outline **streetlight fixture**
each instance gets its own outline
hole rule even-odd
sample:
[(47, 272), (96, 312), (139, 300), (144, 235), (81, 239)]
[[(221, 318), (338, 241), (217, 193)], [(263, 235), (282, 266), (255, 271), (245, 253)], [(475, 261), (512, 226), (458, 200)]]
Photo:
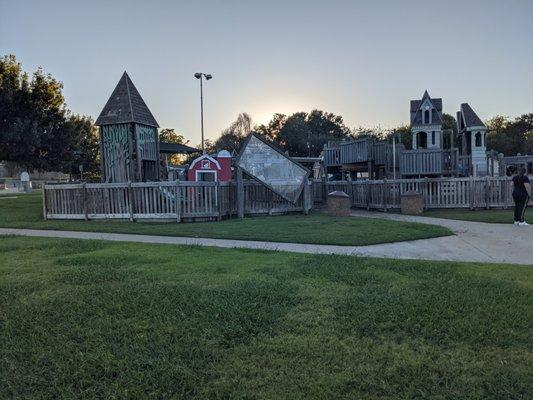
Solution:
[(204, 77), (207, 81), (208, 80), (212, 79), (212, 75), (198, 72), (194, 74), (195, 78), (200, 80), (201, 105), (201, 143), (202, 153), (205, 154), (204, 137), (204, 132), (203, 111), (203, 79)]

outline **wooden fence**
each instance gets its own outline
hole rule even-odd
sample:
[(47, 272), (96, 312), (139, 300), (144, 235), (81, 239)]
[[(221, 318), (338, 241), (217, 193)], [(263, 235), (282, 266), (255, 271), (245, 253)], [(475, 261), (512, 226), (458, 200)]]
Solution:
[(464, 178), (424, 178), (416, 179), (341, 181), (329, 182), (314, 180), (305, 188), (296, 204), (289, 202), (263, 185), (251, 180), (242, 180), (242, 195), (238, 197), (239, 187), (235, 181), (225, 183), (209, 182), (155, 182), (145, 183), (45, 184), (43, 194), (43, 215), (48, 219), (127, 219), (131, 220), (156, 219), (187, 221), (225, 218), (239, 214), (239, 197), (242, 198), (242, 215), (277, 214), (291, 212), (308, 212), (313, 202), (318, 205), (326, 203), (328, 193), (340, 189), (350, 196), (352, 207), (382, 210), (396, 210), (400, 208), (401, 197), (405, 192), (414, 191), (423, 194), (426, 209), (451, 208), (507, 208), (513, 205), (511, 193), (511, 180), (506, 177), (490, 177), (478, 178), (468, 177)]
[[(175, 182), (106, 183), (62, 184), (45, 184), (43, 192), (43, 214), (46, 219), (127, 219), (131, 220), (158, 219), (181, 221), (216, 219), (237, 215), (239, 207), (238, 193), (239, 188), (236, 182)], [(297, 203), (293, 204), (259, 183), (251, 180), (244, 180), (242, 184), (243, 200), (242, 208), (245, 215), (271, 214), (286, 212), (309, 211), (311, 203), (308, 188), (304, 190)]]
[(511, 180), (506, 177), (489, 177), (479, 178), (467, 177), (465, 178), (425, 178), (417, 179), (342, 181), (328, 182), (314, 180), (312, 192), (315, 203), (325, 203), (327, 194), (336, 190), (342, 190), (350, 196), (352, 207), (385, 210), (396, 209), (400, 208), (401, 195), (409, 191), (421, 193), (424, 197), (426, 209), (449, 208), (506, 208), (513, 205), (511, 193)]

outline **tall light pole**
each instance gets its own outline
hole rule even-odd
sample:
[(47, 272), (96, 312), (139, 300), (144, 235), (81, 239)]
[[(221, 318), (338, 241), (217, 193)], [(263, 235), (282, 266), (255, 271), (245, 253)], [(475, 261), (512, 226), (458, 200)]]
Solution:
[(202, 153), (205, 154), (204, 137), (204, 132), (203, 111), (203, 78), (205, 77), (206, 81), (212, 79), (212, 75), (198, 72), (194, 74), (194, 77), (200, 80), (201, 105), (201, 143)]

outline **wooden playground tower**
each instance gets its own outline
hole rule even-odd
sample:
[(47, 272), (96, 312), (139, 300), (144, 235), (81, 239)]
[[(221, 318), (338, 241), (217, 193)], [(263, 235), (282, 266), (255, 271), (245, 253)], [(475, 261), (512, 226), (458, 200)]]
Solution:
[(158, 124), (128, 75), (125, 71), (96, 121), (96, 125), (100, 128), (100, 146), (102, 181), (109, 183), (155, 181), (160, 180), (159, 155)]

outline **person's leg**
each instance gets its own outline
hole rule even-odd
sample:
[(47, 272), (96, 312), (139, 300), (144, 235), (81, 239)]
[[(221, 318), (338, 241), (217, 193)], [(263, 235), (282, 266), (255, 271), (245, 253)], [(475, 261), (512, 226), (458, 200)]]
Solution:
[(514, 211), (514, 222), (520, 222), (521, 211), (519, 197), (513, 195), (513, 199), (515, 204)]
[(520, 222), (524, 222), (525, 220), (525, 212), (529, 201), (529, 197), (527, 195), (522, 201), (521, 207)]

